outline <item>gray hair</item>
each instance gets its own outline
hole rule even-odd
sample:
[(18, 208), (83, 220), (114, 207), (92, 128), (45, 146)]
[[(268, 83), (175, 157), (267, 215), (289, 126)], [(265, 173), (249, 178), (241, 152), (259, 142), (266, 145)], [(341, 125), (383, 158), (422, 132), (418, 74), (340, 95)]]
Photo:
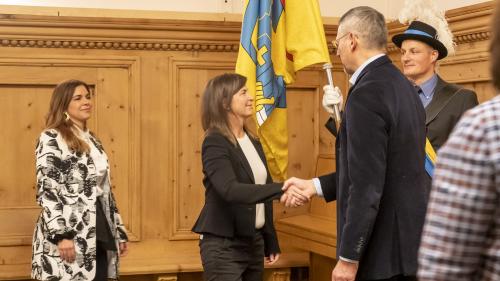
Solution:
[(368, 49), (385, 49), (387, 44), (387, 30), (384, 16), (376, 10), (367, 6), (360, 6), (351, 9), (348, 11), (340, 18), (339, 25), (344, 32), (351, 32), (363, 39), (361, 44)]

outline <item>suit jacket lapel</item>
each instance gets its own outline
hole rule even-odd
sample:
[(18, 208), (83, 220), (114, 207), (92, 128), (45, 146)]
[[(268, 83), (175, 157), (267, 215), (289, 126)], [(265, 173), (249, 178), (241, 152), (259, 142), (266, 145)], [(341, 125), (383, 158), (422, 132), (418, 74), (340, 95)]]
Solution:
[(451, 84), (444, 82), (438, 75), (438, 80), (435, 89), (433, 98), (429, 104), (425, 109), (426, 113), (426, 125), (433, 121), (441, 111), (451, 99), (456, 92), (452, 87), (446, 87)]

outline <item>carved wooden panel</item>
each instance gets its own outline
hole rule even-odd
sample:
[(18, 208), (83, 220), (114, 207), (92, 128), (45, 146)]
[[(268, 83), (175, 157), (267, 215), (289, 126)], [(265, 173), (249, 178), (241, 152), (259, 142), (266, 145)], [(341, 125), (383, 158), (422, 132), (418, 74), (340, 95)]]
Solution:
[(38, 137), (44, 126), (44, 120), (52, 91), (55, 85), (63, 80), (73, 78), (84, 80), (95, 89), (96, 94), (94, 115), (89, 125), (103, 141), (109, 155), (113, 173), (119, 176), (115, 178), (114, 186), (118, 185), (123, 187), (115, 191), (119, 204), (123, 209), (123, 216), (134, 240), (140, 238), (140, 218), (134, 220), (132, 211), (139, 208), (134, 195), (137, 185), (133, 184), (136, 176), (130, 166), (137, 150), (133, 141), (135, 137), (130, 131), (134, 129), (134, 116), (130, 105), (134, 100), (133, 82), (129, 84), (129, 70), (133, 68), (135, 61), (122, 62), (114, 61), (115, 67), (106, 68), (88, 67), (96, 61), (60, 57), (48, 58), (31, 57), (33, 58), (0, 59), (0, 101), (5, 107), (0, 112), (1, 119), (5, 121), (5, 133), (0, 135), (1, 153), (0, 164), (2, 168), (0, 179), (0, 220), (3, 222), (0, 227), (0, 244), (13, 246), (30, 245), (35, 221), (39, 213), (39, 208), (35, 202), (36, 186), (34, 156), (34, 148)]
[(204, 135), (201, 125), (200, 109), (203, 92), (208, 80), (218, 75), (228, 72), (234, 72), (234, 64), (230, 62), (203, 61), (189, 60), (172, 60), (172, 97), (176, 108), (173, 124), (174, 128), (172, 136), (175, 140), (173, 149), (175, 157), (173, 169), (174, 173), (173, 199), (172, 204), (173, 208), (172, 227), (170, 239), (197, 239), (197, 235), (192, 233), (191, 229), (195, 222), (204, 203), (204, 188), (202, 183), (201, 146)]
[[(163, 19), (122, 19), (54, 16), (0, 15), (0, 111), (0, 117), (4, 124), (4, 134), (0, 134), (0, 229), (0, 279), (27, 279), (29, 274), (30, 247), (33, 222), (39, 210), (34, 201), (34, 141), (42, 127), (51, 90), (60, 81), (73, 77), (89, 82), (96, 90), (96, 111), (90, 124), (103, 141), (110, 158), (114, 188), (120, 209), (133, 240), (129, 256), (122, 263), (123, 273), (132, 275), (125, 280), (154, 280), (171, 272), (200, 271), (197, 238), (190, 230), (204, 201), (199, 148), (203, 135), (200, 125), (199, 104), (201, 93), (208, 79), (223, 72), (232, 72), (236, 59), (241, 23), (229, 21), (208, 21)], [(324, 71), (319, 66), (301, 71), (295, 84), (289, 86), (290, 171), (288, 175), (308, 177), (334, 170), (333, 144), (335, 140), (324, 127), (328, 116), (321, 107), (322, 87), (326, 82)], [(457, 56), (442, 61), (440, 72), (444, 79), (475, 89), (481, 102), (490, 98), (496, 93), (489, 82), (488, 40), (492, 5), (487, 3), (446, 14), (458, 41)], [(334, 218), (335, 206), (320, 199), (305, 208), (289, 210), (276, 203), (275, 218), (308, 212), (318, 216)], [(334, 67), (334, 81), (346, 97), (348, 86), (348, 78), (336, 56), (332, 56)], [(337, 25), (325, 25), (328, 43), (336, 36)], [(178, 274), (178, 280), (199, 280), (202, 274), (194, 273), (192, 275)], [(403, 26), (392, 23), (388, 25), (391, 36), (404, 30)], [(398, 61), (398, 50), (391, 44), (388, 49), (391, 57)]]

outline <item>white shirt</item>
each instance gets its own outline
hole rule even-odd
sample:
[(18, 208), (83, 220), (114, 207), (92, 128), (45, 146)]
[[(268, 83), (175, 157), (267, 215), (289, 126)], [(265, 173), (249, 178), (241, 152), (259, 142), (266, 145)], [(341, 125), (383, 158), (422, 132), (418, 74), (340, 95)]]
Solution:
[(101, 196), (103, 193), (104, 186), (106, 182), (108, 174), (107, 175), (108, 167), (108, 159), (106, 153), (101, 153), (94, 143), (90, 138), (90, 133), (88, 129), (84, 131), (77, 127), (78, 129), (79, 137), (83, 140), (89, 145), (90, 149), (90, 156), (94, 163), (96, 175), (97, 189), (97, 196)]
[[(254, 178), (255, 184), (265, 184), (267, 180), (267, 171), (263, 162), (262, 161), (246, 132), (242, 138), (236, 138), (246, 158), (250, 165)], [(256, 215), (255, 228), (259, 229), (263, 227), (265, 223), (265, 208), (264, 203), (256, 204)]]

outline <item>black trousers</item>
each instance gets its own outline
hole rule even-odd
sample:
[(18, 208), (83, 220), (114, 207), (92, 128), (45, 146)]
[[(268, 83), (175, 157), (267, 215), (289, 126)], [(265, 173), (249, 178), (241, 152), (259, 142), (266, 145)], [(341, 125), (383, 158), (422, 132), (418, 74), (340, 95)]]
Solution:
[(108, 262), (107, 251), (117, 251), (114, 239), (104, 213), (103, 206), (101, 202), (101, 198), (98, 197), (96, 204), (96, 258), (96, 273), (94, 281), (106, 281), (108, 274)]
[(103, 246), (101, 242), (97, 242), (96, 249), (97, 247), (96, 254), (96, 272), (95, 276), (94, 281), (105, 281), (107, 280), (108, 268), (108, 264), (107, 251)]
[(230, 238), (217, 236), (205, 233), (199, 243), (200, 247), (200, 251), (204, 273), (204, 277), (206, 281), (262, 281), (264, 268), (264, 241), (261, 233), (257, 231), (255, 237), (236, 237)]

